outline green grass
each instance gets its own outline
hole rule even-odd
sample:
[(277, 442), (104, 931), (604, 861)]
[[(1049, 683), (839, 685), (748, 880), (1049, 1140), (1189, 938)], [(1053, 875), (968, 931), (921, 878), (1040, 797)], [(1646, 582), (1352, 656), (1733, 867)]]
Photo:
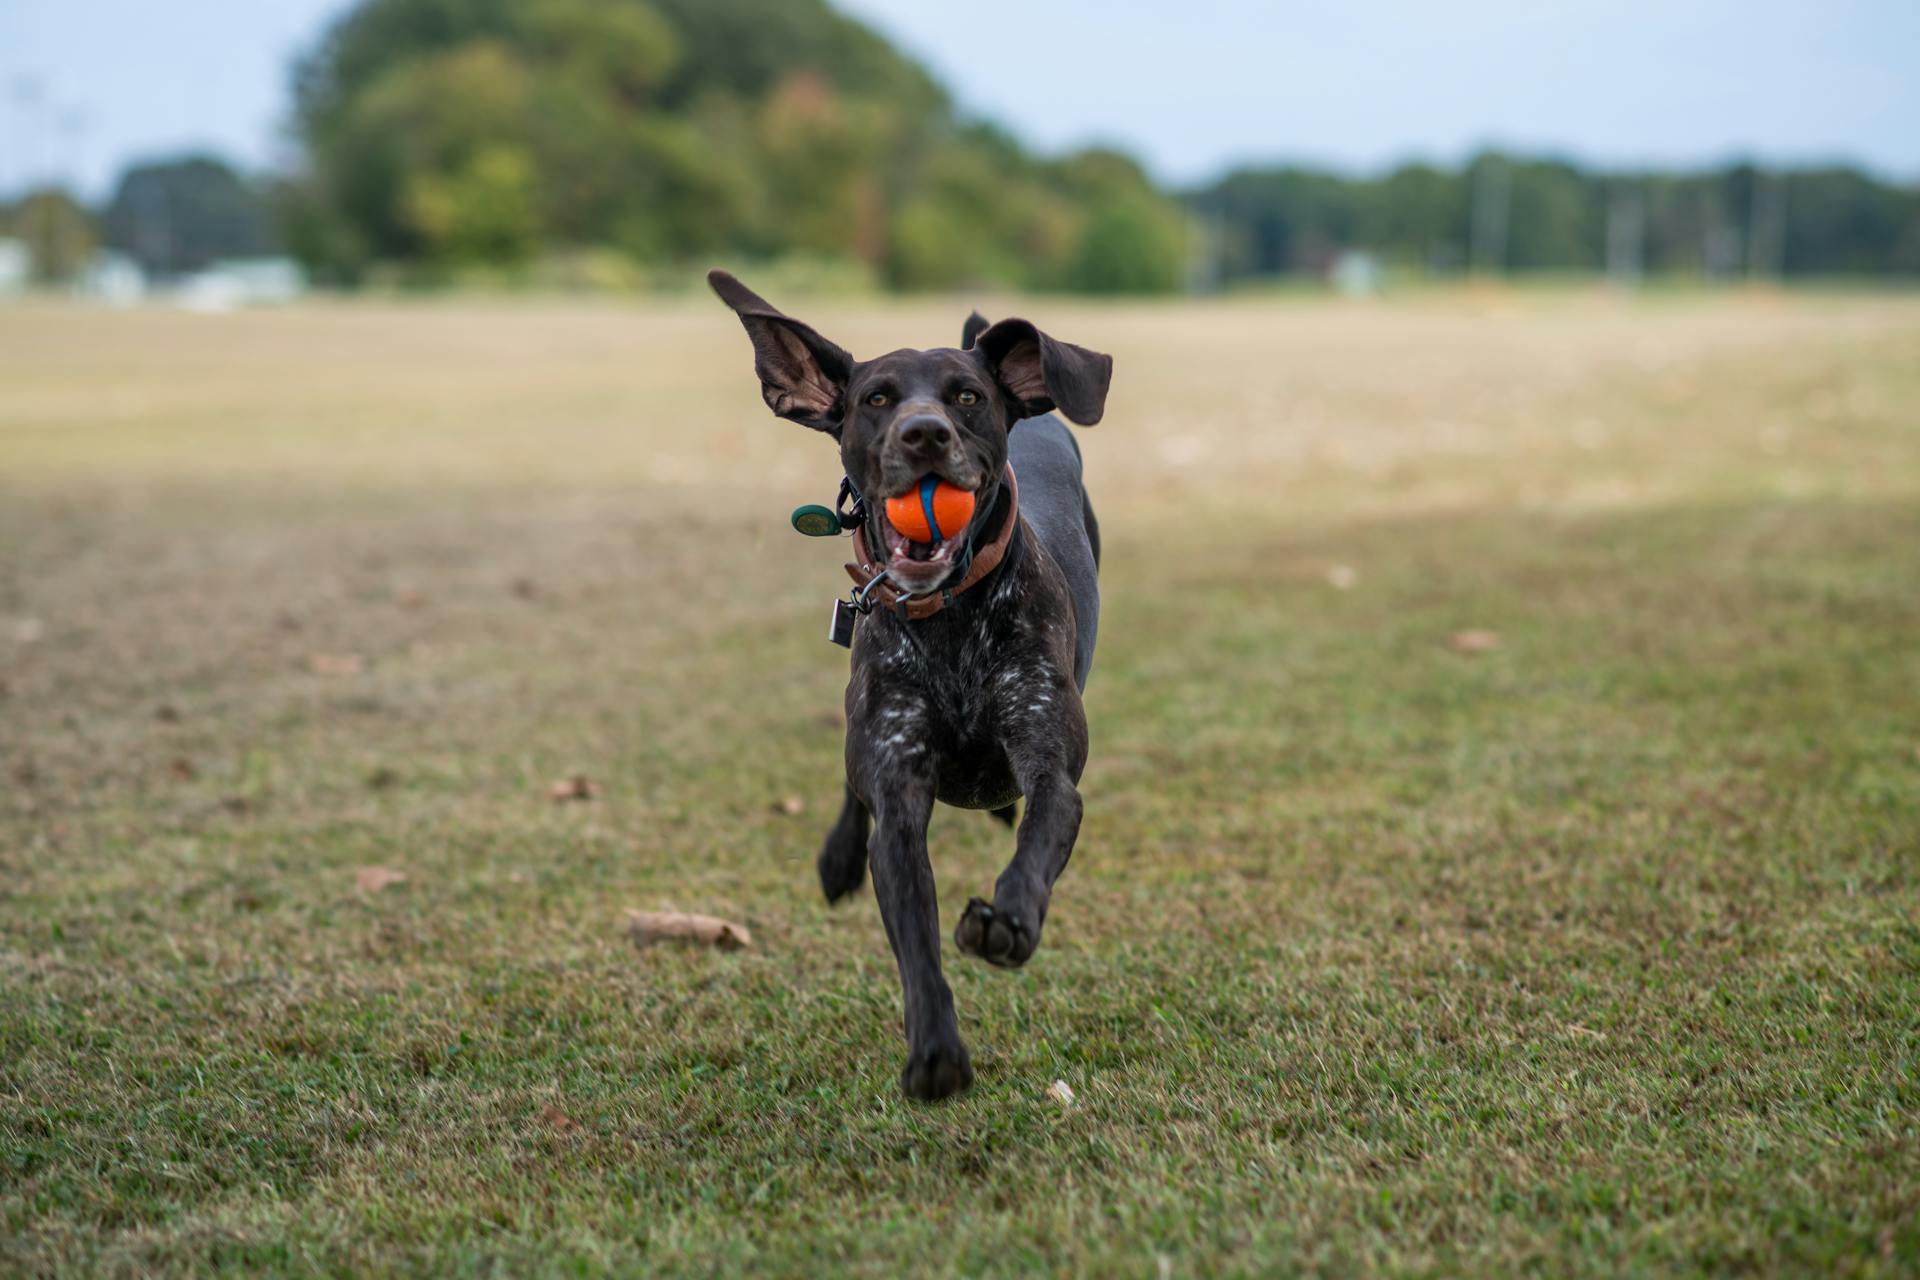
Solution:
[[(1556, 300), (1514, 316), (1288, 305), (1261, 340), (1378, 348), (1290, 385), (1230, 381), (1252, 308), (1084, 313), (1058, 331), (1120, 353), (1115, 420), (1085, 437), (1108, 537), (1085, 824), (1034, 963), (1017, 975), (946, 957), (979, 1078), (969, 1096), (928, 1108), (899, 1098), (899, 991), (870, 896), (829, 912), (810, 864), (838, 791), (840, 656), (819, 638), (833, 555), (777, 532), (785, 506), (831, 491), (820, 443), (758, 418), (739, 334), (708, 313), (320, 312), (226, 321), (0, 311), (17, 393), (0, 426), (0, 1272), (560, 1274), (1913, 1273), (1920, 1268), (1920, 438), (1920, 309), (1907, 302), (1796, 302), (1754, 315), (1712, 302), (1612, 313)], [(943, 809), (931, 833), (946, 925), (1011, 852), (997, 823)], [(632, 949), (621, 932), (625, 906), (706, 910), (748, 922), (756, 945), (736, 954)], [(1406, 388), (1400, 370), (1465, 327), (1490, 364)], [(759, 442), (744, 492), (765, 523), (727, 521), (704, 486)], [(1259, 426), (1296, 406), (1348, 456), (1289, 452)], [(711, 365), (613, 360), (638, 333), (670, 334)], [(1243, 468), (1181, 472), (1179, 432), (1248, 459)], [(552, 803), (547, 784), (580, 771), (601, 785), (591, 803)], [(840, 318), (873, 333), (932, 319), (912, 311)], [(410, 879), (367, 895), (353, 873), (376, 864)], [(1450, 636), (1493, 630), (1491, 652), (1458, 653)], [(314, 671), (314, 655), (356, 656), (360, 670)], [(529, 373), (498, 371), (527, 342)]]

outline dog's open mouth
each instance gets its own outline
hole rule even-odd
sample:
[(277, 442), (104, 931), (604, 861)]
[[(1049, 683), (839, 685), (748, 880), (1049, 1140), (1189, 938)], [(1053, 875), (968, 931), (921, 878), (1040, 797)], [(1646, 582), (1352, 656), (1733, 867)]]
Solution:
[(917, 594), (932, 590), (950, 573), (964, 537), (949, 538), (937, 543), (913, 542), (898, 532), (883, 516), (882, 521), (887, 544), (887, 567), (891, 578), (899, 586), (911, 593)]
[(885, 562), (889, 577), (898, 588), (910, 594), (922, 594), (936, 590), (952, 572), (966, 540), (967, 531), (979, 514), (977, 508), (964, 527), (948, 537), (932, 542), (914, 541), (894, 527), (883, 508), (878, 514), (885, 547)]

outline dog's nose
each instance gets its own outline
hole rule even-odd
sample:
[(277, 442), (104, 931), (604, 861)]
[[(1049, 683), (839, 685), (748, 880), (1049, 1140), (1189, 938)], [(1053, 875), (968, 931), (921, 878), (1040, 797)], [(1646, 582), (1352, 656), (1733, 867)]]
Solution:
[(949, 422), (941, 416), (932, 414), (919, 414), (902, 420), (895, 429), (896, 440), (905, 450), (916, 455), (929, 456), (943, 452), (951, 446), (955, 434)]

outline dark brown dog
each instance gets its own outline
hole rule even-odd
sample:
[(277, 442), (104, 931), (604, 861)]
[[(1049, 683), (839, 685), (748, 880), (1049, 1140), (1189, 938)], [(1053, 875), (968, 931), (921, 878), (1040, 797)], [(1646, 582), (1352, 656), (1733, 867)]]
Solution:
[[(1024, 320), (968, 321), (963, 349), (903, 350), (863, 362), (766, 302), (723, 271), (708, 280), (748, 330), (764, 398), (774, 413), (833, 436), (860, 508), (856, 544), (860, 603), (874, 606), (856, 628), (847, 695), (845, 807), (817, 858), (821, 885), (831, 902), (857, 889), (871, 863), (875, 892), (903, 982), (908, 1058), (900, 1080), (909, 1097), (934, 1100), (968, 1087), (973, 1073), (940, 963), (939, 920), (926, 834), (934, 801), (1011, 815), (1016, 798), (1027, 800), (1013, 858), (996, 882), (992, 903), (970, 899), (953, 935), (960, 950), (1006, 968), (1023, 965), (1038, 945), (1053, 885), (1071, 855), (1083, 810), (1077, 787), (1088, 751), (1081, 696), (1091, 663), (1098, 613), (1098, 530), (1081, 478), (1079, 447), (1053, 410), (1084, 426), (1100, 421), (1110, 380), (1111, 358), (1051, 338)], [(888, 523), (884, 499), (913, 492), (927, 475), (971, 491), (977, 500), (967, 530), (930, 545), (910, 541)]]

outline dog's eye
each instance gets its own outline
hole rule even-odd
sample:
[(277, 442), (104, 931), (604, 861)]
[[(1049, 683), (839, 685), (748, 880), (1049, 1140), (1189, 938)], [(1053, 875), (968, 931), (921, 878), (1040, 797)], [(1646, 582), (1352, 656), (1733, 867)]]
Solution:
[(873, 407), (884, 407), (890, 402), (887, 393), (875, 391), (866, 397), (866, 404)]
[(963, 389), (956, 394), (956, 402), (962, 406), (973, 406), (979, 401), (978, 393), (970, 389)]

